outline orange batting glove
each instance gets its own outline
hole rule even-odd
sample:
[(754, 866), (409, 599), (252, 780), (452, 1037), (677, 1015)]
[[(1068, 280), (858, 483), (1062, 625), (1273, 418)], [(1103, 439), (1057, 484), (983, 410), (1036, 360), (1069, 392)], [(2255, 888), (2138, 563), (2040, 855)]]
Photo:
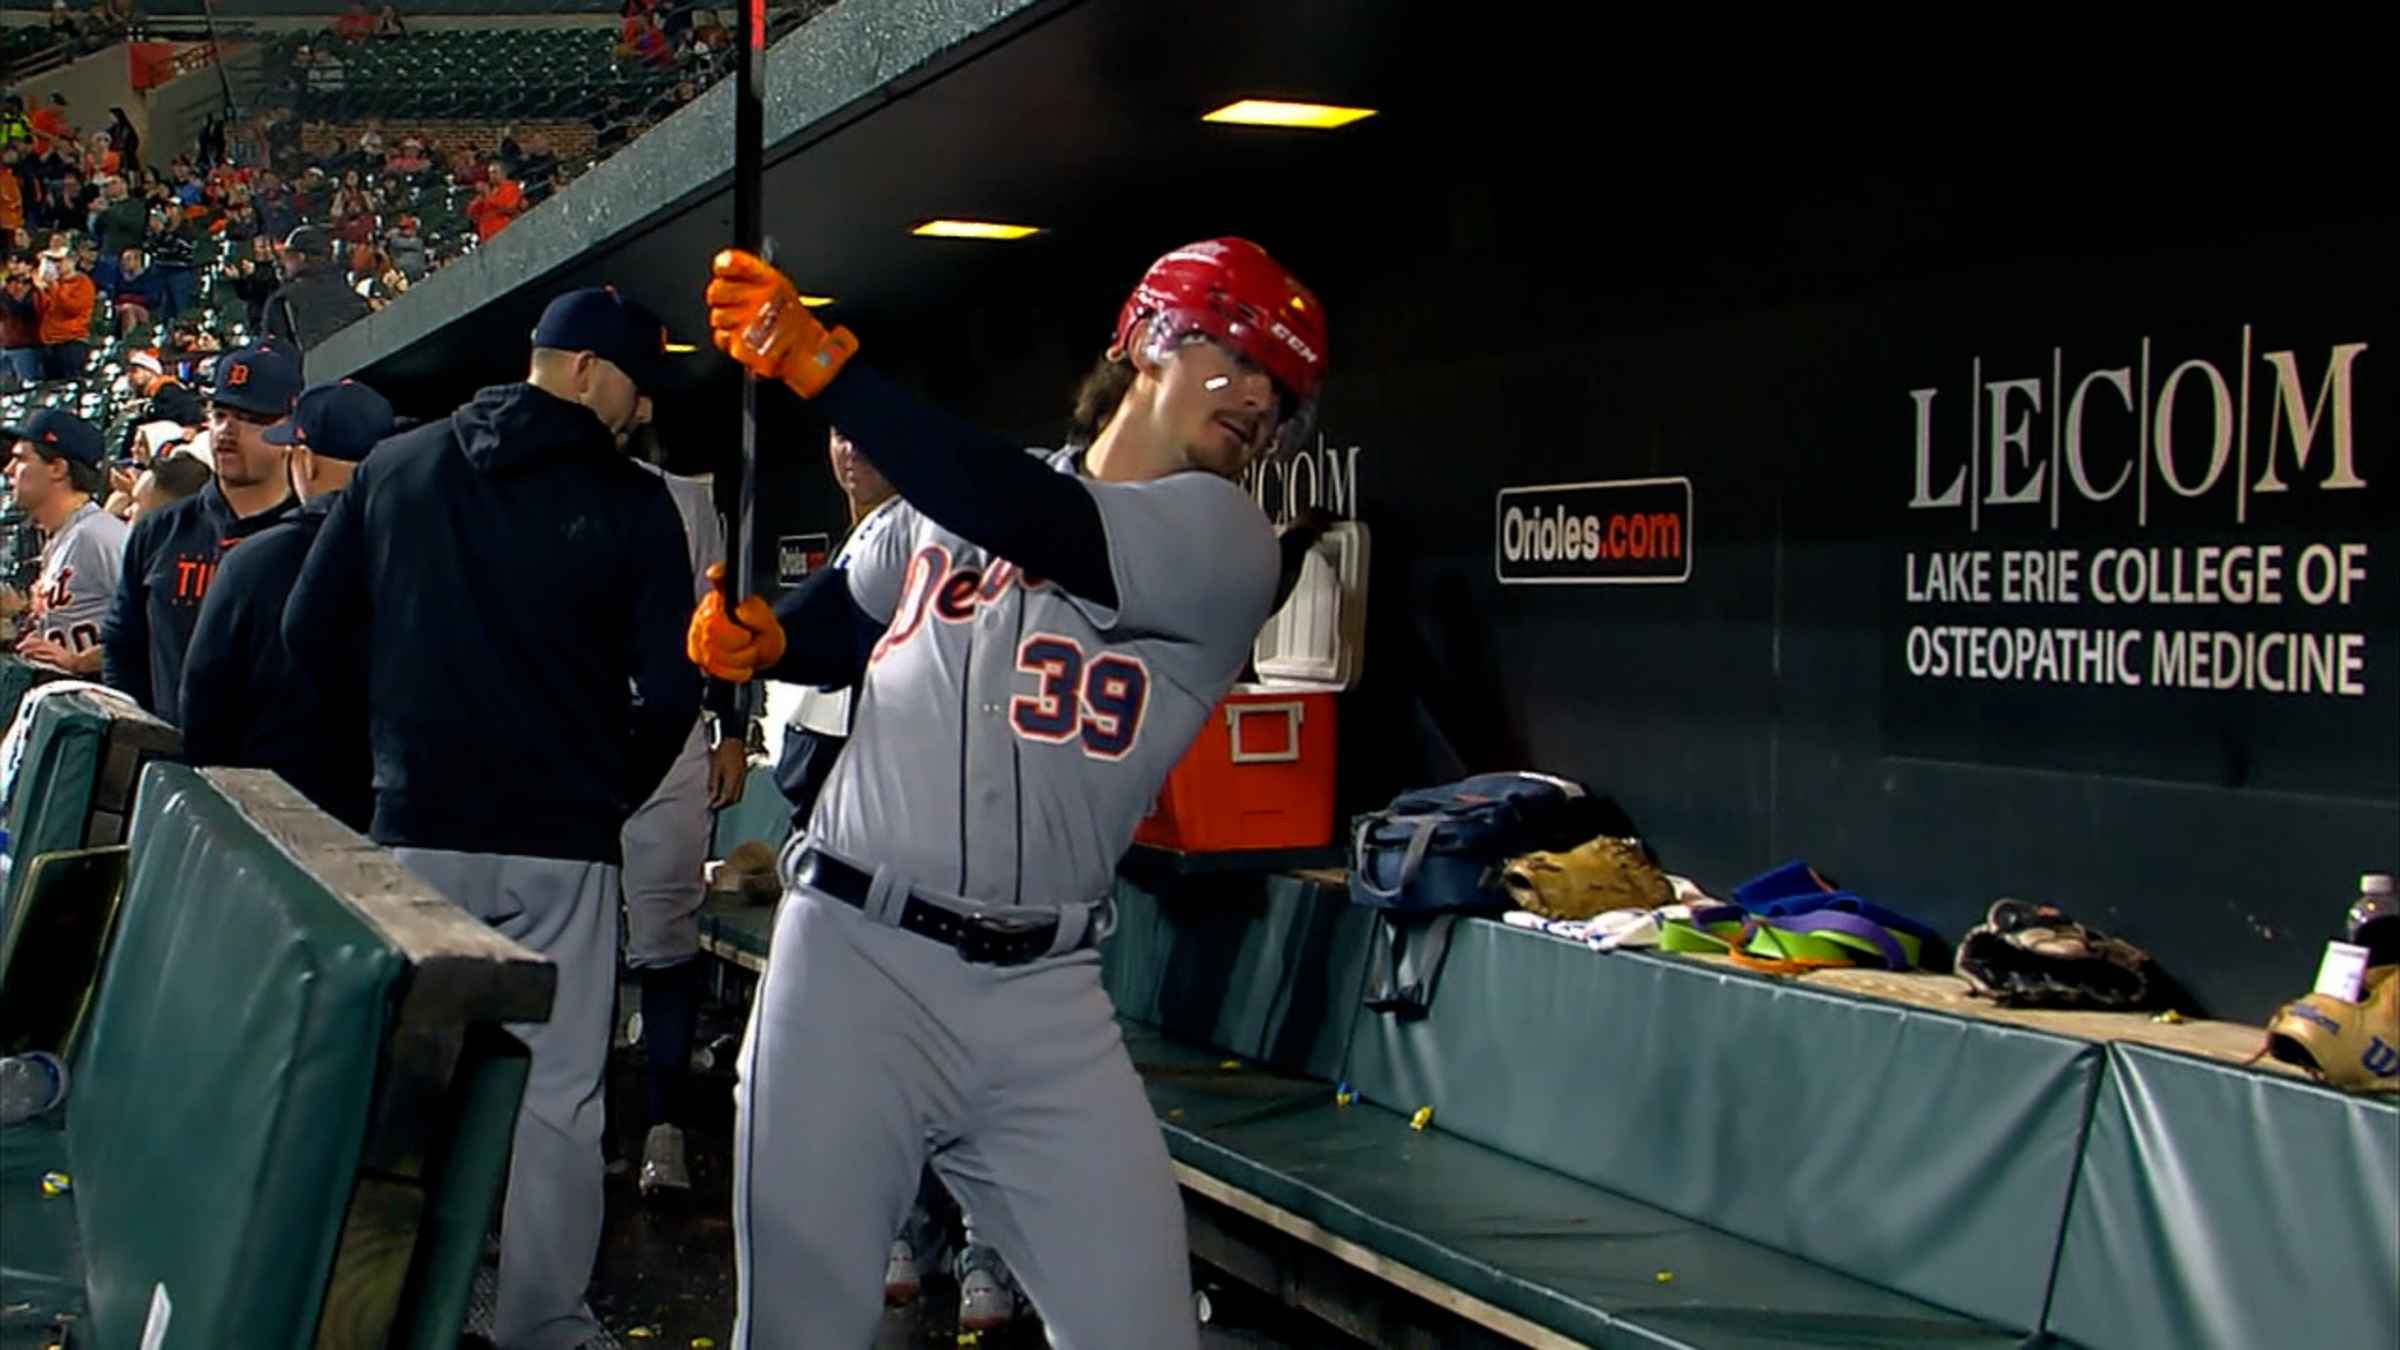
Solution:
[(758, 377), (779, 380), (806, 399), (820, 392), (858, 349), (857, 338), (844, 326), (827, 331), (801, 302), (795, 288), (782, 273), (758, 257), (742, 250), (726, 250), (716, 255), (705, 296), (714, 344)]
[[(726, 613), (722, 589), (713, 589), (697, 608), (687, 631), (687, 659), (714, 678), (737, 684), (749, 682), (759, 670), (775, 667), (786, 651), (786, 638), (770, 606), (756, 594), (741, 601), (730, 616)], [(713, 587), (723, 582), (724, 566), (712, 563), (705, 574)]]

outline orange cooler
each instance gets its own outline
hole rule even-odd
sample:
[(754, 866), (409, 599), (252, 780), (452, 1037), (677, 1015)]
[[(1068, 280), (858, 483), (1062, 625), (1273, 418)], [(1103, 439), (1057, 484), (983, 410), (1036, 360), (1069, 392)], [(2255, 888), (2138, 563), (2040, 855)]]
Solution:
[(1355, 685), (1366, 652), (1367, 527), (1353, 520), (1333, 525), (1306, 557), (1289, 601), (1268, 620), (1252, 651), (1260, 682), (1236, 685), (1212, 711), (1133, 837), (1133, 842), (1184, 854), (1327, 848), (1333, 844), (1335, 705), (1342, 691)]
[(1214, 709), (1135, 834), (1136, 843), (1184, 853), (1323, 848), (1333, 841), (1337, 732), (1335, 691), (1238, 684)]

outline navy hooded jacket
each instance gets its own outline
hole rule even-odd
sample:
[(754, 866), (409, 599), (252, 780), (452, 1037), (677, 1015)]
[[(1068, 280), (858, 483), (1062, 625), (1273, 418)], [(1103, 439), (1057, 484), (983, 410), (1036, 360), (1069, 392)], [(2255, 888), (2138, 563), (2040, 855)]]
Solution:
[(453, 415), (380, 443), (333, 502), (283, 614), (284, 639), (300, 669), (337, 670), (364, 651), (375, 801), (371, 836), (389, 846), (619, 863), (622, 825), (662, 782), (698, 717), (701, 679), (683, 651), (694, 590), (683, 527), (665, 487), (624, 454), (592, 411), (523, 383), (485, 389)]
[(273, 769), (310, 801), (355, 830), (366, 831), (373, 813), (363, 664), (352, 658), (338, 668), (303, 669), (294, 662), (281, 634), (281, 620), (290, 594), (334, 497), (303, 503), (282, 523), (261, 531), (225, 556), (201, 605), (183, 665), (180, 703), (183, 758), (196, 766), (224, 765)]

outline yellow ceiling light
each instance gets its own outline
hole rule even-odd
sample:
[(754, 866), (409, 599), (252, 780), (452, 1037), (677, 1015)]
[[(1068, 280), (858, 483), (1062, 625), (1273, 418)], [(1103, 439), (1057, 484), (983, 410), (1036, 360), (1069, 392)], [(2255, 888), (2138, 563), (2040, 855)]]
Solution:
[(924, 222), (913, 229), (911, 234), (924, 237), (1009, 241), (1023, 239), (1041, 232), (1039, 227), (992, 222), (948, 219), (937, 219)]
[(1203, 121), (1224, 124), (1309, 129), (1334, 129), (1377, 115), (1375, 109), (1308, 103), (1244, 98), (1203, 115)]
[(693, 344), (685, 343), (667, 342), (663, 349), (665, 353), (673, 355), (691, 354), (697, 351), (697, 347)]
[(798, 298), (805, 307), (814, 308), (827, 306), (835, 302), (834, 297), (802, 294)]

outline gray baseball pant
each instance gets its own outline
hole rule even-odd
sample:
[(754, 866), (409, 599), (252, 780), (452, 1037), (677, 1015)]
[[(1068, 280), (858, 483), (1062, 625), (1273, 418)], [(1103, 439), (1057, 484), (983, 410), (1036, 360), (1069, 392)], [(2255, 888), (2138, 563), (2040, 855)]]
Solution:
[(700, 906), (707, 885), (701, 871), (708, 865), (708, 727), (697, 721), (665, 779), (625, 824), (625, 964), (640, 971), (687, 961), (700, 954)]
[(399, 848), (394, 856), (440, 893), (503, 934), (550, 959), (557, 967), (556, 993), (550, 1021), (507, 1026), (530, 1050), (529, 1075), (514, 1133), (511, 1169), (504, 1203), (494, 1340), (500, 1350), (569, 1350), (599, 1336), (602, 1328), (583, 1301), (598, 1253), (604, 1211), (602, 1141), (605, 1119), (605, 1074), (615, 995), (619, 882), (617, 867), (591, 862)]
[(1091, 949), (1008, 968), (968, 964), (952, 948), (877, 922), (842, 902), (792, 887), (777, 918), (772, 953), (741, 1050), (735, 1147), (736, 1350), (856, 1350), (871, 1343), (882, 1313), (882, 1277), (891, 1237), (904, 1223), (927, 1159), (1022, 1283), (1061, 1350), (1196, 1350), (1184, 1216), (1159, 1127), (1128, 1057)]

